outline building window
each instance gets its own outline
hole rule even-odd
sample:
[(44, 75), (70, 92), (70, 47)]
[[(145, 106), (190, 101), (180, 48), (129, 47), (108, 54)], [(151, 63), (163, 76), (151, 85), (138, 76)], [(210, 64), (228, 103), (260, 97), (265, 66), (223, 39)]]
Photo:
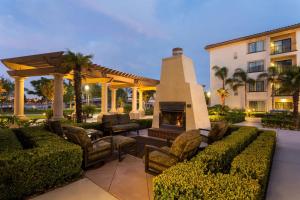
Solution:
[(285, 60), (275, 61), (274, 64), (276, 68), (277, 68), (279, 73), (281, 73), (285, 71), (287, 69), (292, 66), (292, 59), (287, 59), (289, 60)]
[(264, 70), (264, 60), (260, 60), (258, 61), (252, 61), (248, 63), (248, 71), (249, 73), (256, 72), (263, 72)]
[(247, 84), (249, 85), (248, 91), (251, 92), (265, 92), (265, 82), (263, 81), (256, 81), (252, 83)]
[(263, 112), (265, 111), (265, 101), (249, 101), (249, 107), (252, 111), (256, 111)]
[(282, 53), (291, 52), (291, 38), (289, 38), (287, 39), (279, 40), (275, 41), (272, 43), (271, 44), (271, 53), (274, 54), (278, 54)]
[(275, 102), (275, 109), (280, 110), (292, 110), (293, 108), (293, 103), (291, 102)]
[(264, 41), (262, 40), (260, 41), (259, 41), (251, 43), (248, 44), (248, 53), (252, 53), (264, 51)]

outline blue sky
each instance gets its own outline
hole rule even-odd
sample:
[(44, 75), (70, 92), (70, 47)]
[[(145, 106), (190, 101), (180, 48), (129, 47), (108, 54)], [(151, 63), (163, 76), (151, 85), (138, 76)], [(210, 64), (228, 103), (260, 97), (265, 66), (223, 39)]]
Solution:
[[(1, 0), (0, 7), (0, 58), (19, 56), (68, 49), (94, 55), (95, 63), (124, 71), (159, 79), (161, 58), (169, 56), (173, 47), (183, 47), (185, 54), (193, 59), (197, 73), (198, 82), (209, 86), (209, 55), (204, 49), (204, 45), (263, 31), (300, 22), (300, 0), (294, 0), (155, 0), (29, 0)], [(0, 75), (7, 76), (5, 67), (1, 64)], [(29, 88), (30, 79), (25, 82)]]

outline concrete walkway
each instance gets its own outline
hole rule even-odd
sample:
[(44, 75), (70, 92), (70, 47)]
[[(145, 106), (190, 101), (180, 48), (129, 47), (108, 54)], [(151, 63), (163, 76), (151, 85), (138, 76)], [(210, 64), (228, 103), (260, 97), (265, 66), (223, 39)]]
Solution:
[(300, 145), (300, 131), (277, 130), (277, 144), (274, 157), (273, 162), (269, 183), (266, 200), (299, 200), (300, 198)]

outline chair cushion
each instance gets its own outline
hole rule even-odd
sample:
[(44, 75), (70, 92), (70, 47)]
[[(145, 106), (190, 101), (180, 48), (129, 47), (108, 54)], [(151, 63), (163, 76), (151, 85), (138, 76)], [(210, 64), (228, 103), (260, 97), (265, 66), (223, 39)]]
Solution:
[(191, 152), (198, 148), (201, 142), (201, 139), (200, 134), (198, 130), (191, 130), (181, 134), (178, 136), (177, 137), (173, 143), (170, 150), (171, 153), (177, 156), (182, 160), (187, 158)]
[(122, 136), (120, 135), (115, 135), (117, 136), (113, 136), (113, 140), (114, 148), (117, 149), (119, 148), (117, 147), (123, 147), (128, 145), (135, 144), (136, 142), (136, 140), (134, 138)]
[(129, 114), (120, 114), (116, 115), (118, 116), (118, 123), (121, 124), (126, 124), (130, 123), (130, 119)]
[(209, 141), (210, 143), (218, 140), (222, 139), (223, 137), (226, 133), (229, 127), (228, 123), (223, 121), (221, 122), (217, 122), (212, 124), (212, 126), (211, 130), (208, 135)]
[(114, 132), (123, 131), (138, 129), (139, 125), (136, 123), (129, 123), (127, 124), (120, 124), (112, 126), (112, 129)]
[(83, 148), (87, 146), (88, 150), (88, 151), (92, 151), (93, 147), (91, 141), (91, 140), (88, 136), (84, 129), (82, 128), (68, 125), (64, 125), (63, 128), (68, 139), (72, 142), (79, 145)]
[[(158, 151), (151, 151), (149, 155), (149, 167), (153, 169), (155, 169), (159, 171), (162, 171), (176, 164), (177, 162), (177, 160), (176, 159)], [(168, 147), (162, 147), (162, 149), (166, 150), (170, 150), (169, 149)], [(152, 161), (162, 164), (161, 165), (151, 162)]]

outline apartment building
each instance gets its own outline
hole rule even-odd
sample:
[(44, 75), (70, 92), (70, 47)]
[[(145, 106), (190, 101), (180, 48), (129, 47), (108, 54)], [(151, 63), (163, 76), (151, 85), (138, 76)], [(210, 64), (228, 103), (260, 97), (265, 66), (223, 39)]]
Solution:
[[(210, 58), (210, 76), (211, 98), (211, 105), (220, 104), (220, 99), (216, 91), (223, 86), (221, 80), (215, 77), (212, 67), (216, 65), (221, 67), (225, 66), (229, 69), (228, 77), (232, 76), (236, 68), (241, 68), (245, 70), (251, 78), (256, 79), (255, 83), (247, 85), (247, 101), (245, 106), (245, 99), (244, 88), (240, 87), (236, 93), (231, 90), (228, 98), (226, 98), (226, 105), (227, 105), (233, 108), (246, 108), (257, 111), (268, 111), (272, 109), (271, 90), (271, 86), (265, 81), (260, 81), (256, 80), (259, 74), (266, 72), (268, 67), (273, 66), (278, 67), (279, 70), (284, 70), (284, 68), (293, 65), (300, 65), (300, 23), (289, 26), (263, 32), (230, 40), (218, 43), (208, 45), (204, 48), (209, 52)], [(274, 109), (281, 110), (292, 110), (292, 98), (287, 94), (279, 93), (276, 89)], [(277, 90), (281, 85), (275, 85)]]

